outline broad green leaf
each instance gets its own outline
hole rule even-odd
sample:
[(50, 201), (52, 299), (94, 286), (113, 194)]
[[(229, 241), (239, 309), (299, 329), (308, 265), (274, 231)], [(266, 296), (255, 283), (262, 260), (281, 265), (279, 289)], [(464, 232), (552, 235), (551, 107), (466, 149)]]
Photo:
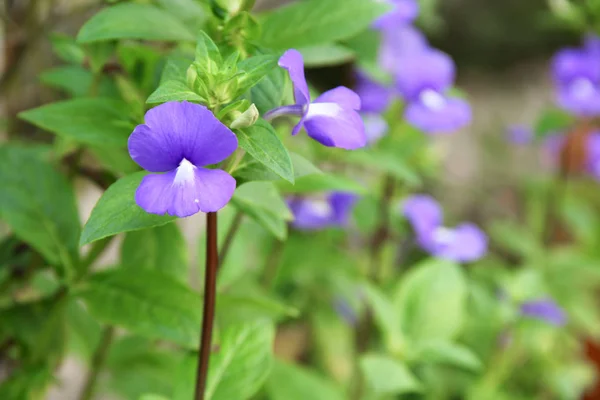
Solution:
[(103, 9), (86, 22), (79, 32), (77, 40), (82, 43), (108, 40), (129, 39), (134, 39), (172, 41), (194, 41), (194, 36), (181, 21), (160, 9), (149, 4), (129, 3), (123, 3)]
[(174, 57), (168, 59), (162, 71), (160, 81), (161, 85), (169, 81), (173, 80), (185, 83), (187, 78), (186, 76), (188, 68), (189, 68), (193, 60), (183, 57)]
[[(253, 158), (250, 158), (249, 161), (243, 161), (241, 165), (234, 171), (233, 175), (236, 179), (239, 185), (245, 182), (256, 181), (276, 181), (281, 179), (280, 177), (265, 167), (264, 165)], [(296, 153), (289, 152), (293, 167), (295, 180), (308, 175), (321, 173), (321, 171), (309, 161)]]
[(204, 24), (208, 16), (206, 11), (203, 7), (202, 3), (195, 0), (157, 0), (157, 3), (163, 8), (182, 21), (186, 22), (186, 24), (194, 33), (201, 26)]
[(282, 69), (274, 69), (255, 85), (250, 92), (250, 100), (254, 103), (261, 114), (280, 106), (283, 98), (284, 89), (286, 85), (285, 74)]
[(536, 235), (525, 227), (520, 225), (513, 221), (505, 220), (506, 221), (496, 220), (490, 226), (487, 231), (492, 239), (498, 246), (515, 255), (528, 259), (534, 258), (543, 254), (543, 248)]
[(558, 109), (548, 109), (540, 115), (535, 125), (535, 134), (536, 138), (543, 138), (549, 135), (560, 133), (574, 124), (575, 120), (573, 116), (565, 111)]
[(389, 9), (387, 5), (376, 1), (354, 0), (307, 0), (282, 7), (269, 14), (263, 22), (263, 30), (262, 41), (269, 47), (279, 49), (299, 48), (324, 44), (351, 37), (366, 29), (376, 18), (384, 13)]
[(152, 93), (146, 101), (147, 104), (161, 103), (171, 101), (184, 101), (203, 102), (205, 99), (190, 89), (185, 82), (175, 80), (171, 80), (163, 83)]
[(196, 46), (195, 55), (195, 60), (203, 65), (207, 65), (208, 61), (213, 61), (218, 67), (222, 62), (222, 58), (218, 47), (210, 37), (203, 31), (201, 31), (198, 37)]
[(0, 398), (5, 399), (13, 399), (34, 400), (46, 398), (46, 392), (54, 380), (52, 368), (42, 363), (37, 365), (23, 366), (13, 371), (11, 375), (0, 384)]
[[(58, 67), (44, 71), (40, 76), (40, 81), (48, 86), (65, 92), (74, 97), (80, 97), (90, 95), (90, 89), (93, 79), (93, 74), (88, 70), (79, 66), (70, 65)], [(118, 93), (117, 89), (112, 80), (106, 76), (103, 75), (98, 85), (97, 93), (99, 96), (112, 97), (117, 97)]]
[(176, 219), (176, 218), (167, 215), (163, 216), (147, 213), (136, 204), (134, 198), (136, 190), (143, 178), (147, 173), (142, 171), (137, 173), (132, 174), (120, 179), (108, 188), (95, 206), (89, 219), (83, 229), (79, 243), (82, 246), (97, 240), (120, 233), (126, 232), (163, 225)]
[(165, 339), (190, 348), (197, 348), (201, 321), (202, 302), (200, 296), (181, 283), (162, 272), (147, 269), (119, 268), (120, 267), (92, 275), (80, 288), (75, 291), (74, 295), (84, 300), (91, 314), (101, 321), (122, 327), (134, 333), (151, 338)]
[(466, 308), (467, 288), (464, 274), (459, 265), (448, 261), (432, 259), (418, 265), (407, 274), (401, 282), (394, 300), (395, 306), (400, 316), (401, 327), (411, 341), (422, 341), (434, 339), (445, 339), (450, 340), (460, 333), (466, 316)]
[(260, 119), (256, 124), (250, 127), (237, 130), (237, 135), (240, 147), (245, 150), (258, 161), (265, 165), (269, 169), (289, 182), (294, 183), (294, 174), (292, 162), (288, 152), (273, 128), (268, 122)]
[(401, 327), (399, 315), (391, 300), (375, 285), (365, 285), (364, 292), (370, 308), (375, 320), (379, 326), (383, 333), (388, 349), (394, 352), (400, 352), (404, 350), (405, 345), (405, 341)]
[[(209, 370), (205, 394), (205, 400), (246, 400), (251, 398), (261, 387), (271, 372), (273, 362), (272, 349), (275, 331), (273, 325), (266, 321), (258, 321), (253, 323), (233, 325), (223, 330), (216, 340), (220, 350), (211, 355)], [(175, 391), (174, 400), (188, 400), (193, 398), (196, 367), (195, 357), (186, 362), (184, 369), (179, 375), (179, 384)]]
[(54, 53), (64, 62), (75, 65), (82, 65), (85, 59), (85, 53), (81, 46), (75, 42), (75, 38), (61, 33), (52, 33), (50, 36), (50, 40)]
[(276, 361), (274, 365), (273, 370), (267, 382), (266, 389), (270, 400), (342, 400), (346, 398), (342, 389), (336, 386), (335, 383), (324, 377), (302, 367), (290, 364), (280, 361)]
[(177, 279), (183, 282), (187, 282), (189, 259), (185, 240), (179, 228), (176, 223), (168, 223), (168, 224), (152, 228), (129, 232), (126, 235), (121, 247), (121, 263), (123, 267), (133, 269), (146, 268), (160, 271)]
[(80, 231), (80, 223), (76, 207), (74, 191), (67, 179), (41, 158), (38, 149), (6, 145), (0, 147), (0, 184), (2, 195), (0, 195), (0, 219), (10, 226), (15, 234), (42, 254), (52, 264), (61, 265), (68, 271), (75, 267), (78, 261), (77, 237)]
[(297, 309), (287, 306), (277, 299), (265, 294), (258, 290), (251, 290), (238, 293), (225, 293), (218, 296), (217, 303), (217, 316), (220, 326), (226, 326), (243, 322), (253, 322), (259, 320), (269, 319), (277, 321), (283, 317), (295, 317), (299, 314)]
[(127, 116), (123, 111), (127, 109), (127, 105), (121, 101), (105, 98), (78, 98), (49, 104), (19, 113), (19, 117), (35, 125), (64, 137), (88, 144), (124, 146), (133, 128), (133, 124), (127, 120)]
[(238, 79), (238, 91), (241, 95), (254, 86), (273, 70), (277, 67), (278, 57), (274, 55), (257, 55), (241, 61), (237, 66), (239, 71), (243, 71), (246, 73)]
[(407, 185), (413, 187), (422, 185), (422, 181), (417, 172), (412, 169), (401, 156), (387, 151), (375, 150), (362, 151), (348, 152), (347, 157), (348, 163), (354, 163), (369, 168), (388, 173), (400, 180)]
[(111, 146), (91, 145), (87, 148), (95, 157), (97, 160), (106, 170), (110, 171), (118, 176), (138, 172), (140, 168), (131, 158), (126, 148), (118, 146)]
[(326, 173), (319, 173), (315, 174), (310, 174), (296, 180), (296, 181), (293, 185), (283, 181), (277, 183), (282, 191), (292, 193), (305, 193), (327, 191), (342, 191), (362, 194), (366, 192), (366, 188), (353, 180), (345, 177)]
[(238, 187), (232, 199), (232, 203), (241, 211), (248, 216), (253, 219), (279, 239), (284, 240), (287, 235), (287, 226), (286, 221), (292, 220), (293, 216), (288, 208), (286, 203), (272, 183), (266, 182), (249, 182)]
[(355, 56), (354, 52), (346, 47), (336, 44), (327, 44), (321, 45), (300, 48), (299, 50), (303, 56), (305, 67), (320, 67), (337, 65), (346, 63), (352, 61)]
[(415, 351), (414, 362), (425, 363), (444, 364), (464, 368), (470, 370), (477, 371), (482, 368), (482, 364), (478, 357), (467, 347), (447, 341), (434, 340), (421, 343)]
[(96, 74), (100, 74), (106, 64), (112, 56), (116, 47), (116, 43), (112, 41), (105, 41), (103, 42), (98, 42), (90, 43), (85, 46), (87, 51), (89, 62), (90, 68), (92, 72)]
[(360, 366), (365, 378), (368, 387), (371, 392), (377, 396), (390, 395), (398, 395), (408, 393), (420, 392), (423, 389), (421, 384), (404, 363), (391, 357), (384, 355), (369, 354), (364, 356), (360, 359)]

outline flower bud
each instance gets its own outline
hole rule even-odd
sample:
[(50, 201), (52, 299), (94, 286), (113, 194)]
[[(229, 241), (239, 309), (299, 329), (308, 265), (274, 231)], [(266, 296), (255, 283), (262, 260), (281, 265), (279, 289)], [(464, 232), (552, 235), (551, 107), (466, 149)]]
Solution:
[(256, 104), (251, 104), (247, 110), (242, 113), (238, 111), (233, 114), (234, 119), (230, 126), (231, 129), (235, 129), (246, 128), (251, 126), (255, 124), (259, 117), (259, 112), (255, 105)]

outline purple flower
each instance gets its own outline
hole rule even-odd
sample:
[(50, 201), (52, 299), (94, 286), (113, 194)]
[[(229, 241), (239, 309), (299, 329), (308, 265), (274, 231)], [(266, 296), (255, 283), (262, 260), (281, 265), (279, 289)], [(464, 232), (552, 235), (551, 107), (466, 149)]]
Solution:
[(285, 52), (279, 60), (279, 65), (288, 71), (294, 87), (295, 105), (285, 106), (267, 112), (264, 118), (271, 119), (281, 115), (296, 115), (301, 117), (300, 121), (293, 129), (292, 134), (296, 135), (303, 126), (309, 136), (323, 145), (330, 147), (337, 147), (350, 150), (366, 146), (366, 136), (363, 123), (357, 111), (361, 108), (361, 102), (359, 96), (348, 88), (341, 86), (324, 93), (311, 103), (310, 96), (304, 73), (304, 65), (302, 55), (296, 50), (292, 49)]
[(237, 137), (211, 113), (206, 107), (184, 101), (164, 103), (148, 111), (145, 115), (145, 124), (136, 126), (128, 141), (128, 149), (133, 160), (143, 168), (151, 172), (163, 172), (163, 174), (150, 174), (144, 177), (135, 194), (135, 202), (148, 213), (186, 217), (199, 212), (214, 212), (225, 206), (231, 198), (236, 188), (236, 182), (227, 172), (217, 169), (208, 169), (203, 167), (223, 161), (235, 151), (238, 145)]
[(392, 29), (399, 26), (412, 23), (417, 17), (419, 13), (419, 3), (415, 0), (378, 0), (378, 1), (390, 4), (393, 8), (391, 10), (376, 20), (373, 24), (373, 28), (383, 30)]
[(589, 36), (582, 48), (569, 48), (562, 50), (555, 55), (552, 67), (553, 75), (557, 88), (557, 100), (559, 105), (569, 111), (582, 116), (595, 116), (600, 114), (600, 41), (597, 37)]
[(541, 320), (556, 326), (562, 326), (566, 324), (566, 315), (562, 309), (551, 299), (543, 299), (539, 300), (536, 300), (523, 303), (520, 308), (523, 315)]
[(428, 133), (443, 133), (455, 131), (471, 122), (471, 108), (464, 99), (448, 97), (448, 90), (452, 87), (455, 77), (455, 66), (451, 58), (443, 52), (433, 49), (428, 49), (410, 55), (395, 67), (394, 73), (396, 81), (396, 87), (408, 104), (406, 108), (405, 116), (408, 122), (414, 126)]
[(384, 136), (386, 135), (389, 130), (389, 126), (383, 117), (378, 114), (362, 114), (363, 119), (367, 138), (367, 144), (372, 145)]
[(357, 195), (351, 193), (337, 192), (333, 192), (324, 199), (300, 197), (289, 199), (288, 204), (294, 216), (294, 220), (291, 225), (301, 230), (319, 230), (334, 226), (343, 227), (348, 225), (353, 207), (358, 199)]
[(514, 126), (509, 126), (506, 132), (508, 140), (514, 144), (523, 145), (531, 143), (534, 137), (534, 133), (532, 129), (526, 126), (520, 125), (512, 125)]
[(413, 227), (417, 237), (417, 242), (422, 249), (437, 257), (459, 262), (467, 262), (474, 261), (484, 256), (487, 252), (487, 237), (478, 227), (470, 223), (463, 223), (454, 228), (447, 228), (442, 225), (443, 219), (442, 211), (439, 205), (432, 197), (425, 195), (414, 195), (406, 200), (403, 205), (403, 214)]
[(600, 132), (594, 132), (589, 135), (587, 142), (587, 158), (586, 162), (589, 173), (593, 175), (596, 179), (600, 180)]
[(383, 70), (391, 74), (394, 74), (397, 66), (402, 64), (406, 58), (418, 53), (429, 48), (429, 45), (424, 35), (417, 29), (409, 25), (405, 25), (394, 29), (389, 29), (382, 32), (381, 44), (378, 54), (378, 64)]
[(360, 111), (366, 113), (381, 113), (387, 110), (393, 98), (393, 90), (390, 88), (372, 79), (365, 73), (361, 71), (356, 71), (356, 82), (355, 89), (361, 101), (361, 106)]

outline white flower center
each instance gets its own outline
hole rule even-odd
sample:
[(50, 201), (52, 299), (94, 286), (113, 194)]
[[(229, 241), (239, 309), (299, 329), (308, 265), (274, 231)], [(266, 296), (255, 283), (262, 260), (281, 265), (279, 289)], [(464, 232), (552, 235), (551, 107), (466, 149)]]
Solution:
[(184, 158), (180, 163), (175, 176), (173, 183), (175, 185), (181, 185), (186, 183), (193, 182), (194, 178), (194, 170), (197, 168), (190, 162)]
[(441, 244), (448, 244), (452, 243), (455, 239), (456, 238), (456, 234), (454, 230), (442, 226), (435, 229), (433, 233), (433, 238), (436, 243)]
[(308, 111), (305, 118), (309, 119), (313, 117), (319, 116), (336, 117), (342, 112), (342, 108), (336, 103), (311, 103), (308, 107)]
[(589, 79), (585, 78), (578, 78), (571, 83), (569, 89), (570, 93), (576, 98), (580, 99), (584, 99), (588, 98), (592, 96), (596, 90), (593, 83)]
[(333, 210), (329, 202), (325, 200), (312, 200), (310, 204), (311, 210), (314, 215), (318, 217), (322, 217), (323, 218), (328, 217), (333, 214)]
[(438, 111), (444, 108), (446, 104), (446, 99), (438, 92), (432, 89), (426, 89), (420, 92), (419, 97), (420, 101), (429, 109), (434, 111)]

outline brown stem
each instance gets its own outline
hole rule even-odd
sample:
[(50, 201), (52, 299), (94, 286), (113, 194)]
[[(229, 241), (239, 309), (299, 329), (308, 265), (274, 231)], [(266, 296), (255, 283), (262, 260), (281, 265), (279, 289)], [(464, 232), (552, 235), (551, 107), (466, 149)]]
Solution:
[(217, 234), (217, 212), (207, 213), (206, 238), (207, 236), (206, 247), (205, 286), (204, 295), (204, 302), (202, 328), (200, 342), (201, 340), (198, 362), (195, 397), (195, 400), (203, 400), (205, 392), (211, 349), (216, 297), (216, 282), (218, 266), (219, 262), (218, 257)]
[(241, 225), (243, 218), (243, 213), (239, 210), (235, 215), (233, 220), (231, 223), (228, 231), (225, 238), (219, 254), (219, 265), (223, 265), (226, 257), (231, 247), (234, 238)]
[(109, 349), (114, 337), (114, 328), (109, 326), (104, 329), (100, 342), (92, 357), (91, 366), (89, 371), (79, 399), (82, 400), (91, 400), (94, 394), (98, 377), (105, 363)]

